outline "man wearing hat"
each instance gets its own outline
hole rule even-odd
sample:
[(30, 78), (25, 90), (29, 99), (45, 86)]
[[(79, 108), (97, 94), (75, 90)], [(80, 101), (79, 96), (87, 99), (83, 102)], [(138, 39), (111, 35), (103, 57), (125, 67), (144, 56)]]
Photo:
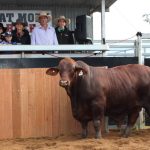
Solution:
[(40, 24), (40, 26), (39, 27), (35, 27), (33, 30), (31, 38), (31, 44), (34, 45), (57, 45), (58, 43), (55, 30), (53, 27), (48, 25), (48, 23), (51, 19), (52, 18), (51, 16), (47, 14), (48, 13), (43, 11), (41, 12), (40, 13), (38, 17), (38, 20)]
[(55, 29), (58, 41), (59, 44), (74, 44), (73, 36), (71, 32), (66, 26), (68, 26), (70, 23), (70, 19), (66, 18), (64, 17), (66, 16), (60, 16), (60, 17), (55, 19), (56, 28)]
[(31, 40), (28, 30), (25, 29), (25, 28), (27, 25), (27, 23), (22, 21), (23, 20), (17, 19), (15, 23), (13, 23), (13, 26), (15, 26), (15, 30), (12, 31), (12, 37), (13, 35), (12, 41), (18, 43), (16, 44), (20, 44), (27, 45), (31, 43)]

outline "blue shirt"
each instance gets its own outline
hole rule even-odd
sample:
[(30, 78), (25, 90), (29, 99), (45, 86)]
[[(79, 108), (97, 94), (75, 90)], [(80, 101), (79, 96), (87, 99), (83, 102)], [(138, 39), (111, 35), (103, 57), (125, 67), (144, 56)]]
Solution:
[(1, 42), (0, 43), (0, 44), (9, 45), (16, 45), (16, 42), (11, 42), (3, 41)]
[(55, 29), (53, 27), (49, 26), (48, 26), (46, 30), (41, 26), (37, 27), (35, 27), (32, 33), (31, 38), (31, 44), (34, 45), (56, 45), (58, 44), (57, 37), (55, 31)]

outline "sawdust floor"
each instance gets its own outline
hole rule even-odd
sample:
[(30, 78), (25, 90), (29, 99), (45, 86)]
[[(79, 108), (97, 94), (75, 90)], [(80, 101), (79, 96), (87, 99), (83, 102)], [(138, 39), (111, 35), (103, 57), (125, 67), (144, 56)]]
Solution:
[(109, 134), (103, 134), (103, 138), (99, 140), (100, 139), (94, 139), (92, 134), (86, 139), (81, 139), (79, 134), (73, 135), (63, 135), (59, 137), (53, 138), (48, 137), (40, 138), (17, 139), (11, 140), (0, 140), (0, 150), (150, 150), (150, 129), (144, 129), (146, 130), (134, 131), (133, 132), (130, 138), (124, 138), (120, 137), (118, 131), (112, 131), (111, 130)]

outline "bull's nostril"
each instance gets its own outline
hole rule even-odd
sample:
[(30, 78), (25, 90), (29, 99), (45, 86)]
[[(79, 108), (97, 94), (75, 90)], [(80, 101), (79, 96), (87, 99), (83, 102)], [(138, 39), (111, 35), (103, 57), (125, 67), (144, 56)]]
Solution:
[(60, 82), (63, 84), (67, 83), (69, 81), (65, 81), (61, 80)]
[(60, 82), (60, 86), (67, 86), (69, 82), (65, 80), (60, 80), (59, 84)]

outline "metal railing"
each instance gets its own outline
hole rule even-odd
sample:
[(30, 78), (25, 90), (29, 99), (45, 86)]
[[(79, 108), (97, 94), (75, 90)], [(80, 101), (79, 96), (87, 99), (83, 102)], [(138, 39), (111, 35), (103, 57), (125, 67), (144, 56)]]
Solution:
[[(90, 45), (0, 45), (0, 58), (34, 58), (61, 57), (103, 57), (101, 56), (110, 57), (133, 57), (135, 56), (140, 57), (140, 55), (143, 57), (150, 57), (150, 39), (142, 39), (142, 37), (141, 36), (138, 40), (138, 35), (136, 40), (126, 40), (122, 41), (118, 40), (107, 40), (106, 43), (108, 44), (101, 44), (100, 45), (101, 41), (94, 41), (94, 44)], [(139, 54), (139, 41), (141, 44), (141, 54)], [(11, 55), (7, 53), (7, 52), (11, 52)]]
[[(102, 53), (109, 50), (109, 48), (107, 44), (103, 45), (104, 44), (93, 44), (91, 45), (0, 45), (0, 54), (1, 52), (0, 58), (12, 58), (10, 57), (16, 58), (23, 58), (21, 57), (27, 58), (44, 57), (83, 57), (88, 56), (89, 53), (92, 56), (91, 54), (93, 54), (93, 56), (99, 53)], [(10, 55), (8, 55), (8, 52), (12, 54)]]

